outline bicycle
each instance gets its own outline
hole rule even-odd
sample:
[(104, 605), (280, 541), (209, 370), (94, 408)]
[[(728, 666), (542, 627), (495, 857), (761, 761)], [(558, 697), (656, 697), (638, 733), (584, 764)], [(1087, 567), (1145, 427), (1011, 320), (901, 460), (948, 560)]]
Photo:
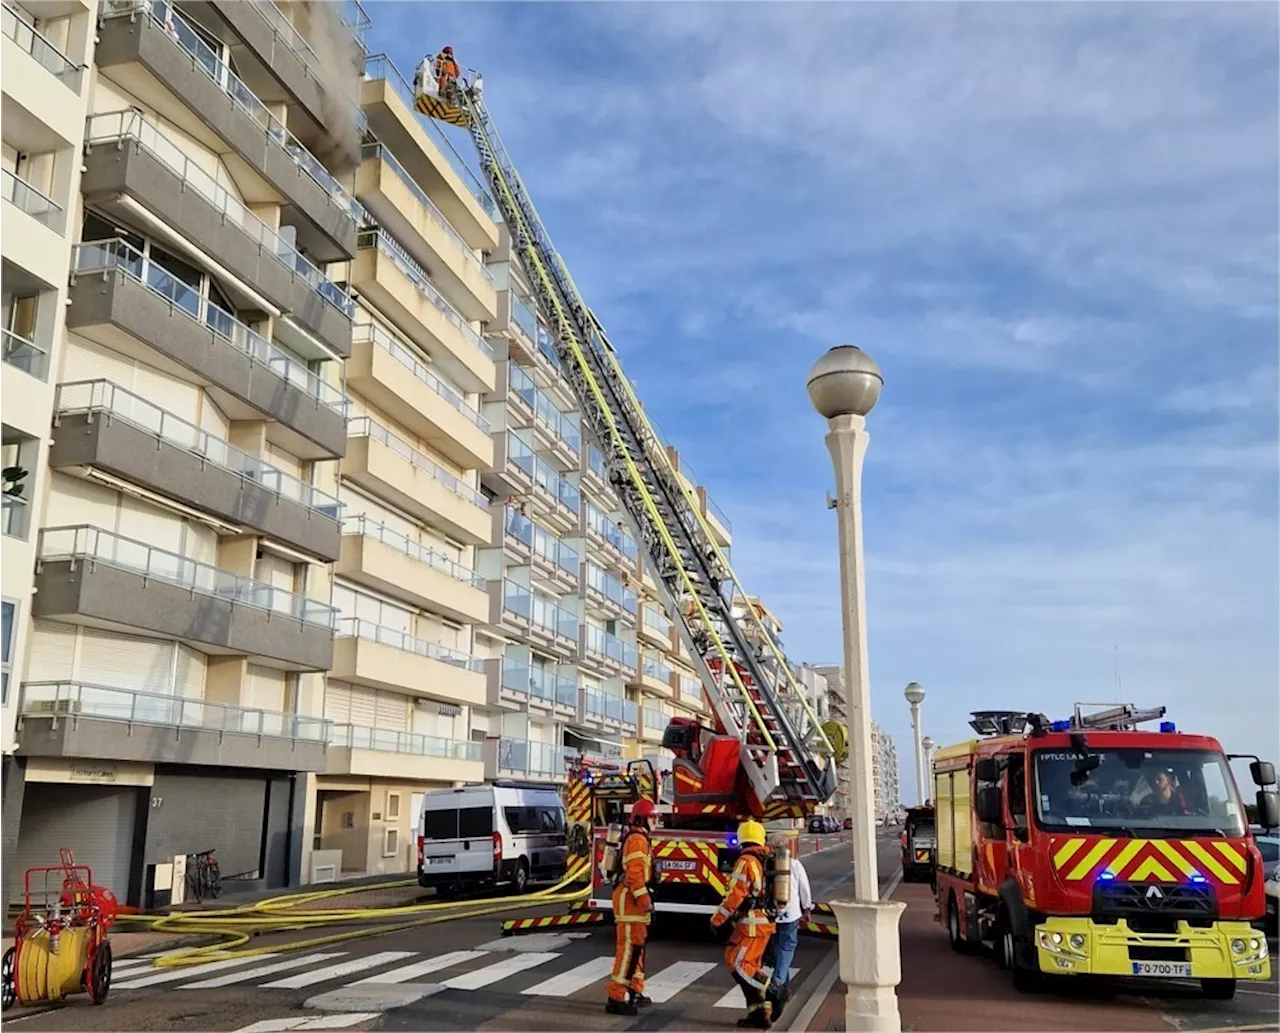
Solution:
[(189, 855), (187, 874), (187, 884), (197, 903), (202, 903), (206, 897), (217, 898), (223, 889), (219, 866), (216, 859), (216, 850), (212, 850)]

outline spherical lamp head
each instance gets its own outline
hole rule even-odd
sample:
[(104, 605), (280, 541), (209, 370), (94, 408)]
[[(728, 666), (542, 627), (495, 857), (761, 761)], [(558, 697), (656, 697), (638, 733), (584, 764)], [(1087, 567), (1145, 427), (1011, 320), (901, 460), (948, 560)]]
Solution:
[(921, 746), (926, 751), (932, 750), (935, 746), (935, 742), (931, 737), (927, 736), (922, 739)]
[(915, 705), (922, 703), (925, 697), (925, 691), (919, 683), (913, 681), (907, 685), (904, 691), (904, 696), (908, 703)]
[(839, 345), (832, 348), (817, 360), (808, 377), (807, 388), (811, 402), (820, 415), (828, 419), (843, 415), (867, 415), (878, 401), (883, 384), (883, 377), (878, 366), (871, 357), (854, 345)]

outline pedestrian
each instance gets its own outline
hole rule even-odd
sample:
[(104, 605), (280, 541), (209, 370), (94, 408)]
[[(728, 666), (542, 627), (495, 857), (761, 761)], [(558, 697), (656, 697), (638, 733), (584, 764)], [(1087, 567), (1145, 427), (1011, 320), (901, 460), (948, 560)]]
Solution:
[(808, 923), (811, 919), (813, 904), (809, 877), (790, 840), (780, 839), (774, 848), (776, 853), (790, 855), (790, 887), (786, 908), (778, 915), (774, 943), (774, 981), (779, 987), (779, 996), (785, 1001), (790, 980), (791, 963), (796, 953), (800, 922)]
[(770, 856), (764, 826), (752, 819), (739, 824), (737, 838), (742, 850), (735, 864), (726, 896), (711, 920), (712, 927), (718, 928), (727, 921), (734, 921), (733, 931), (725, 953), (725, 962), (734, 980), (741, 988), (747, 1003), (747, 1015), (736, 1023), (739, 1027), (770, 1028), (774, 1003), (767, 998), (773, 971), (763, 963), (764, 953), (775, 928), (766, 909), (771, 888), (766, 879), (766, 862)]
[(629, 827), (621, 848), (621, 859), (612, 899), (616, 935), (614, 963), (607, 989), (606, 1013), (633, 1016), (652, 1002), (644, 994), (644, 952), (653, 905), (649, 887), (652, 880), (652, 849), (650, 837), (650, 823), (656, 807), (649, 799), (641, 799), (632, 806)]

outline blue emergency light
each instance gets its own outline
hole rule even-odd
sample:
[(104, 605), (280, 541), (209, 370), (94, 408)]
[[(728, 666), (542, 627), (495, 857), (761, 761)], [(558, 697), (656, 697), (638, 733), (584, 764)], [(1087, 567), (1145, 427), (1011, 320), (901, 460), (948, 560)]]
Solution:
[(1112, 881), (1115, 877), (1114, 873), (1113, 873), (1108, 870), (1103, 870), (1098, 876), (1099, 881)]
[(1162, 721), (1160, 724), (1159, 729), (1161, 733), (1176, 733), (1176, 726), (1174, 722), (1170, 721)]
[(1203, 875), (1197, 872), (1193, 872), (1190, 877), (1191, 882), (1197, 884), (1203, 884), (1207, 883), (1207, 878)]
[(1070, 729), (1070, 720), (1058, 720), (1051, 723), (1051, 730), (1054, 732), (1064, 732)]
[(730, 834), (727, 839), (727, 845), (731, 848), (737, 847), (738, 843), (736, 834)]

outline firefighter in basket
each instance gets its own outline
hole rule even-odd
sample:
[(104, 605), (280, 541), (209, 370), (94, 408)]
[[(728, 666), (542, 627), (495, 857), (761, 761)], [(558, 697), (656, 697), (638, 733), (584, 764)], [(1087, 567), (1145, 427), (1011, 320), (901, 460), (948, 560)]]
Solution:
[(747, 1015), (737, 1021), (737, 1026), (768, 1029), (781, 1010), (782, 1000), (771, 985), (772, 969), (764, 963), (764, 955), (775, 928), (776, 894), (780, 892), (778, 874), (782, 874), (781, 885), (789, 885), (789, 867), (783, 859), (775, 868), (773, 853), (766, 845), (766, 834), (763, 825), (751, 819), (739, 824), (737, 838), (742, 850), (735, 864), (726, 896), (710, 922), (715, 929), (732, 919), (734, 926), (725, 954), (725, 962), (735, 982), (741, 987), (747, 1003)]
[(641, 799), (631, 807), (630, 824), (624, 839), (618, 826), (611, 826), (606, 841), (604, 864), (605, 872), (615, 880), (612, 900), (616, 935), (615, 958), (607, 990), (606, 1013), (633, 1016), (652, 1002), (644, 994), (644, 950), (653, 908), (650, 886), (653, 879), (652, 848), (649, 831), (655, 808), (651, 800)]

